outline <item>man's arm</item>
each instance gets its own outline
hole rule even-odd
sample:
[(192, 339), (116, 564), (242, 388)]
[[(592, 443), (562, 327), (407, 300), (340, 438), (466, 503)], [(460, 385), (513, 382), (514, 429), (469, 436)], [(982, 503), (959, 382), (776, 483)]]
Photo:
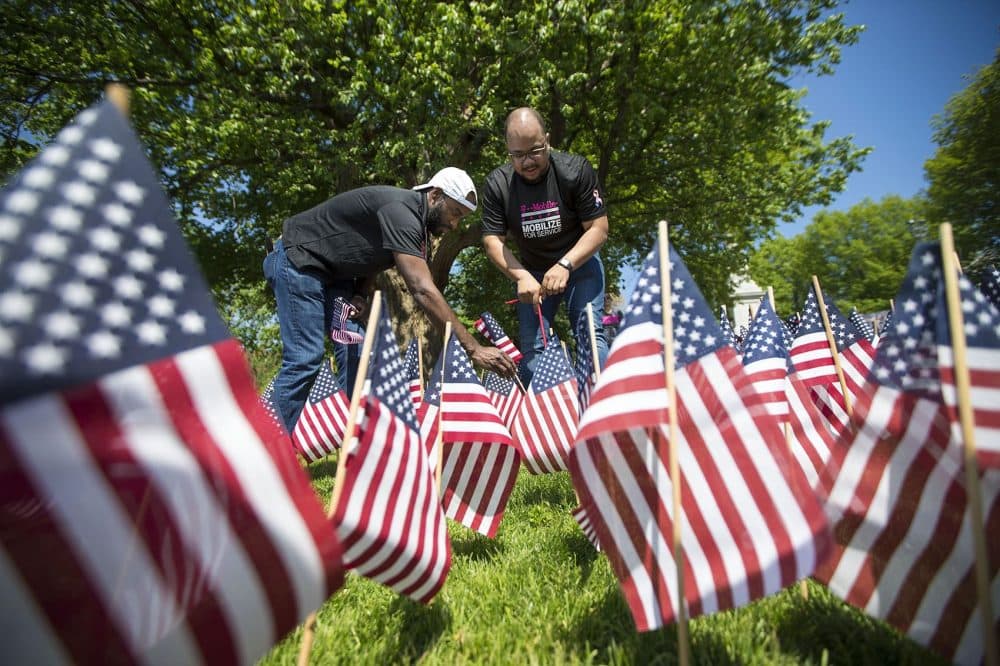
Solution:
[(516, 282), (518, 298), (521, 302), (536, 304), (540, 302), (541, 290), (540, 284), (512, 253), (505, 243), (505, 237), (487, 233), (483, 238), (484, 249), (490, 259), (507, 277)]
[[(591, 258), (603, 245), (607, 241), (609, 227), (608, 219), (606, 215), (582, 223), (584, 233), (572, 248), (564, 254), (562, 258), (568, 259), (573, 266), (578, 267)], [(541, 297), (564, 292), (568, 281), (570, 271), (558, 264), (554, 264), (544, 275), (541, 284)]]
[(474, 363), (479, 366), (507, 377), (513, 376), (517, 368), (507, 355), (495, 347), (480, 345), (459, 320), (452, 310), (435, 284), (425, 260), (413, 255), (394, 252), (396, 266), (403, 278), (409, 291), (423, 311), (427, 314), (438, 330), (443, 332), (446, 322), (450, 321), (455, 335)]

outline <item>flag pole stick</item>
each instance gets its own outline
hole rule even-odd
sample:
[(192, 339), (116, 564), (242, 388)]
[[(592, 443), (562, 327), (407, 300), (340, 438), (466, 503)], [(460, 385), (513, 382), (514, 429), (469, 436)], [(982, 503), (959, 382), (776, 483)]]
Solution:
[(436, 482), (440, 502), (441, 496), (441, 489), (443, 466), (443, 413), (445, 405), (444, 392), (447, 363), (447, 349), (452, 330), (451, 322), (447, 321), (445, 326), (444, 341), (441, 354), (442, 354), (441, 394), (439, 400), (439, 407), (437, 415), (438, 424), (435, 444), (437, 453), (436, 466)]
[(417, 337), (416, 335), (417, 345), (418, 373), (418, 377), (420, 381), (422, 388), (423, 386), (423, 374), (424, 370), (423, 365), (422, 348), (422, 344), (419, 334)]
[[(350, 453), (349, 449), (356, 439), (354, 434), (356, 429), (360, 402), (367, 376), (369, 359), (373, 345), (382, 303), (381, 292), (376, 289), (365, 332), (365, 336), (351, 400), (344, 438), (339, 457), (334, 485), (327, 511), (328, 518), (335, 514), (340, 498), (346, 476), (346, 462)], [(307, 617), (303, 626), (303, 635), (297, 662), (297, 666), (308, 666), (318, 613), (314, 611)]]
[(963, 442), (967, 498), (975, 556), (975, 570), (980, 616), (984, 637), (984, 651), (985, 663), (990, 666), (998, 666), (998, 655), (996, 637), (993, 630), (994, 620), (991, 597), (981, 493), (976, 455), (975, 424), (970, 395), (970, 378), (968, 365), (966, 340), (957, 275), (961, 269), (953, 263), (956, 259), (951, 224), (946, 222), (940, 226), (942, 258), (949, 326), (954, 356), (954, 371), (957, 394), (957, 406)]
[(670, 292), (669, 253), (667, 222), (661, 219), (658, 230), (658, 237), (661, 284), (662, 326), (664, 341), (664, 363), (669, 420), (669, 464), (672, 489), (672, 531), (675, 565), (677, 569), (677, 580), (678, 602), (677, 606), (678, 628), (678, 657), (681, 666), (689, 666), (688, 624), (684, 580), (684, 563), (681, 539), (681, 481), (679, 469), (678, 450), (679, 442), (676, 397), (676, 388), (674, 376), (674, 348), (672, 318), (672, 304)]
[(817, 276), (813, 274), (812, 281), (817, 301), (829, 347), (833, 358), (835, 370), (841, 390), (847, 415), (851, 417), (853, 413), (851, 399), (847, 389), (846, 381), (841, 364), (840, 365), (839, 355), (833, 334), (821, 289)]
[(131, 90), (126, 86), (119, 83), (108, 83), (105, 88), (105, 94), (107, 98), (118, 110), (122, 115), (128, 118), (130, 114), (130, 108)]
[(539, 328), (540, 328), (543, 341), (543, 346), (547, 346), (548, 343), (545, 331), (544, 320), (542, 315), (540, 303), (536, 305), (536, 311), (539, 322)]
[(599, 358), (596, 340), (596, 331), (594, 318), (592, 304), (588, 302), (586, 309), (589, 327), (588, 333), (591, 351), (593, 359), (595, 382), (600, 376), (601, 370), (599, 364)]

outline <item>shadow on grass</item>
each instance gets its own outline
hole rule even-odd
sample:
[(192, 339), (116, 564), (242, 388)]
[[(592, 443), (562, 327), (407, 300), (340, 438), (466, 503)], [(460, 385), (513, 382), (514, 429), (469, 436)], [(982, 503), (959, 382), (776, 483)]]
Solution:
[(797, 607), (775, 619), (775, 634), (783, 652), (793, 654), (801, 658), (820, 662), (824, 651), (841, 663), (878, 665), (890, 663), (899, 664), (948, 664), (946, 660), (920, 646), (887, 624), (877, 620), (848, 605), (819, 583), (809, 580), (809, 599), (794, 594)]
[(532, 475), (522, 472), (509, 502), (508, 509), (547, 503), (548, 506), (573, 508), (577, 502), (569, 476), (565, 473), (538, 475)]
[(442, 634), (451, 625), (452, 619), (450, 611), (442, 601), (437, 601), (428, 606), (413, 601), (406, 597), (400, 596), (393, 601), (388, 610), (388, 616), (401, 618), (393, 640), (388, 642), (382, 652), (376, 656), (373, 663), (380, 664), (414, 663), (420, 660), (427, 652), (431, 650)]
[(581, 574), (581, 580), (585, 582), (589, 579), (594, 565), (599, 558), (600, 554), (582, 531), (578, 529), (566, 536), (566, 545), (567, 549), (576, 562)]
[[(502, 546), (497, 539), (491, 539), (480, 534), (460, 527), (456, 528), (450, 525), (452, 552), (454, 557), (471, 561), (491, 561), (504, 550)], [(454, 534), (456, 529), (465, 530), (461, 536)]]

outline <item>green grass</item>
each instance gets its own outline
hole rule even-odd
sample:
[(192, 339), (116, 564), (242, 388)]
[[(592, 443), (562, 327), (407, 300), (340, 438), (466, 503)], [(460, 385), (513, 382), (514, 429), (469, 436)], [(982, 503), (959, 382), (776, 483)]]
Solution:
[[(319, 610), (312, 664), (390, 664), (419, 662), (429, 664), (677, 664), (675, 627), (638, 634), (607, 560), (591, 547), (569, 513), (576, 501), (567, 473), (535, 477), (522, 470), (495, 540), (486, 539), (453, 522), (448, 523), (454, 558), (446, 584), (429, 606), (417, 604), (359, 576), (349, 575), (344, 586)], [(696, 619), (690, 623), (691, 662), (699, 664), (931, 664), (944, 662), (885, 625), (845, 605), (822, 586), (810, 581), (808, 599), (803, 599), (797, 586), (742, 608)], [(300, 627), (285, 637), (260, 663), (294, 665), (302, 635)], [(329, 499), (337, 464), (328, 459), (308, 467), (315, 488), (325, 504)]]

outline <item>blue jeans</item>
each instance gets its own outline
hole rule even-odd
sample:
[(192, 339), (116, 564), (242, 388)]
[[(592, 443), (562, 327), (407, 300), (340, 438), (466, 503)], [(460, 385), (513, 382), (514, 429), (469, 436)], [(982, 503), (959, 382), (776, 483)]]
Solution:
[[(353, 280), (328, 281), (313, 271), (301, 271), (288, 260), (282, 242), (278, 239), (272, 252), (265, 257), (263, 264), (264, 275), (275, 296), (283, 349), (281, 366), (275, 378), (273, 394), (276, 407), (290, 434), (293, 430), (303, 408), (314, 380), (326, 356), (325, 346), (333, 315), (333, 302), (339, 296), (349, 300), (354, 292)], [(334, 343), (334, 354), (338, 365), (337, 380), (351, 394), (360, 356), (360, 345), (346, 345)], [(353, 321), (348, 325), (354, 330), (360, 330)]]
[[(605, 299), (605, 277), (603, 265), (597, 254), (570, 273), (566, 289), (562, 294), (545, 297), (541, 305), (546, 337), (561, 303), (566, 301), (569, 319), (575, 336), (577, 323), (581, 315), (585, 316), (587, 303), (591, 303), (595, 325), (595, 335), (599, 364), (603, 369), (608, 353), (608, 344), (603, 329), (599, 324), (604, 314), (603, 308)], [(519, 371), (523, 384), (527, 386), (534, 371), (536, 357), (544, 348), (538, 315), (534, 305), (518, 302), (519, 336), (524, 357), (519, 364)], [(531, 271), (532, 275), (540, 282), (545, 273)], [(587, 340), (576, 340), (577, 344), (590, 344)]]

